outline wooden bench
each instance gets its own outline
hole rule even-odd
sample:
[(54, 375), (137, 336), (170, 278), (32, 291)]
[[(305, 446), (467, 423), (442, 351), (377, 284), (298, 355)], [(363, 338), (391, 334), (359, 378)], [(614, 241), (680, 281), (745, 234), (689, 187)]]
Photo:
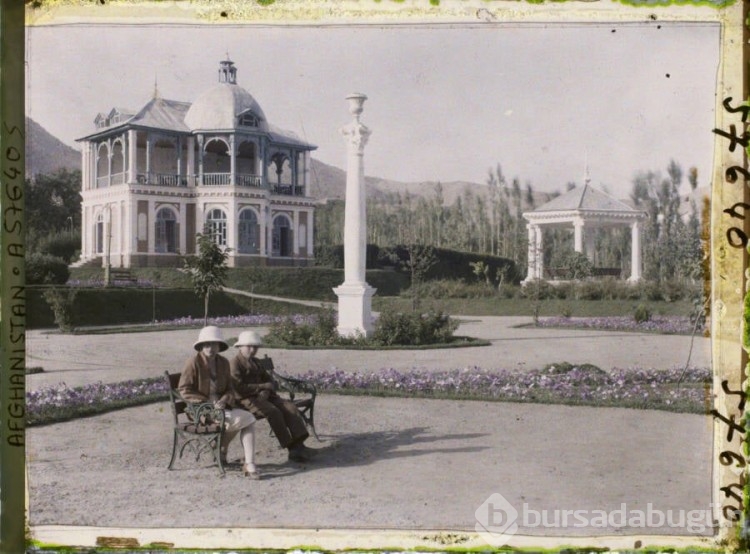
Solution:
[[(173, 415), (173, 442), (171, 458), (168, 469), (172, 469), (179, 449), (179, 457), (182, 458), (185, 450), (189, 449), (195, 456), (197, 462), (203, 453), (210, 452), (221, 473), (225, 473), (220, 454), (220, 445), (224, 430), (224, 411), (216, 408), (210, 403), (188, 403), (183, 399), (178, 390), (181, 373), (171, 373), (164, 371), (168, 385), (171, 410)], [(317, 391), (315, 386), (306, 380), (284, 376), (275, 371), (272, 359), (267, 356), (259, 359), (261, 366), (271, 375), (278, 392), (296, 405), (305, 423), (315, 437), (319, 441), (314, 422), (314, 408)], [(256, 419), (266, 419), (262, 416), (256, 415)]]

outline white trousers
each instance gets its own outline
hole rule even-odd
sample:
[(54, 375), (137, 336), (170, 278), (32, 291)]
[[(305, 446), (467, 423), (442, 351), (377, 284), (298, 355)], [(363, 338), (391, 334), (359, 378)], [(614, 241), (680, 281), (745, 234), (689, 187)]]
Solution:
[(239, 432), (242, 445), (244, 451), (245, 463), (249, 466), (251, 470), (254, 469), (255, 449), (255, 426), (256, 418), (248, 411), (241, 409), (232, 409), (230, 410), (225, 410), (225, 434), (227, 438), (224, 447), (225, 449), (234, 436)]

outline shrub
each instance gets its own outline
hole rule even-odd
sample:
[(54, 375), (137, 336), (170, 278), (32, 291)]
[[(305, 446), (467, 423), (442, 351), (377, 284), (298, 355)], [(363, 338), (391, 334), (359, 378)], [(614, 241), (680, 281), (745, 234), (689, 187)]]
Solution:
[(415, 345), (445, 343), (451, 340), (459, 324), (442, 312), (429, 312), (425, 314), (409, 313), (398, 313), (390, 312), (381, 315), (376, 325), (372, 338), (373, 342), (385, 345)]
[(533, 280), (521, 288), (521, 297), (534, 300), (543, 300), (555, 298), (557, 293), (554, 286), (543, 280)]
[(634, 320), (638, 323), (642, 323), (650, 320), (652, 315), (652, 314), (648, 307), (643, 304), (639, 304), (635, 309), (634, 314)]
[(80, 252), (81, 239), (80, 232), (71, 232), (67, 231), (59, 234), (51, 235), (42, 241), (39, 246), (39, 250), (44, 253), (61, 258), (67, 264), (77, 257)]
[(54, 314), (54, 321), (62, 332), (69, 332), (73, 331), (75, 323), (74, 311), (73, 306), (77, 292), (75, 289), (68, 289), (64, 292), (59, 288), (53, 287), (44, 291), (43, 296), (50, 307)]
[(586, 281), (578, 284), (578, 298), (584, 300), (600, 300), (604, 297), (603, 288), (599, 281)]
[(26, 284), (65, 284), (69, 277), (70, 273), (67, 265), (62, 258), (48, 254), (32, 253), (26, 257), (25, 263), (26, 279)]

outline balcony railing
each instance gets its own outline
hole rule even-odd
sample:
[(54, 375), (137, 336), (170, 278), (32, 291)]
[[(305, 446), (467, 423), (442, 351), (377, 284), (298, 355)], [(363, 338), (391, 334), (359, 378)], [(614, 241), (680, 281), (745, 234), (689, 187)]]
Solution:
[(230, 183), (231, 173), (204, 173), (202, 185), (212, 186), (229, 185)]
[(137, 182), (140, 184), (145, 184), (161, 186), (169, 186), (173, 187), (182, 186), (187, 186), (187, 179), (176, 174), (162, 173), (152, 173), (145, 174), (137, 174)]
[(118, 173), (114, 173), (110, 175), (100, 176), (96, 178), (97, 188), (102, 188), (107, 187), (111, 185), (119, 185), (125, 183), (126, 174), (123, 172)]
[(262, 187), (262, 181), (261, 177), (256, 175), (250, 174), (235, 174), (235, 183), (240, 186), (254, 187), (258, 188)]
[(273, 194), (281, 195), (300, 196), (304, 196), (304, 187), (300, 186), (290, 185), (272, 185), (271, 190)]

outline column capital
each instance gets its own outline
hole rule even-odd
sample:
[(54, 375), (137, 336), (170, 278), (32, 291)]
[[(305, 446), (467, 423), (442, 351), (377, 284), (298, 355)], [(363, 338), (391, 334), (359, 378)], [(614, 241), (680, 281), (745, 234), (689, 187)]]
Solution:
[(370, 128), (356, 121), (344, 126), (340, 129), (340, 133), (344, 136), (345, 141), (349, 150), (354, 152), (358, 155), (362, 155), (371, 133)]

